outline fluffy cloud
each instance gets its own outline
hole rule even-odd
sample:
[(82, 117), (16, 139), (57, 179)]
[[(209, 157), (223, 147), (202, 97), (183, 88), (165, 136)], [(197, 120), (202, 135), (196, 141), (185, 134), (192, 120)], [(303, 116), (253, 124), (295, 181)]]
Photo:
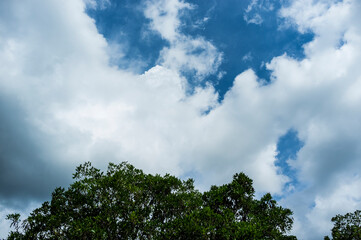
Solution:
[(325, 221), (325, 219), (330, 219), (337, 214), (345, 214), (348, 212), (353, 212), (357, 209), (361, 209), (361, 193), (359, 190), (361, 187), (361, 180), (360, 176), (346, 176), (339, 179), (337, 183), (335, 183), (334, 188), (330, 190), (327, 194), (320, 194), (316, 197), (314, 202), (314, 206), (310, 212), (306, 216), (311, 226), (310, 230), (314, 233), (321, 235), (326, 233), (330, 236), (330, 230), (333, 226), (330, 221)]
[(184, 72), (191, 72), (198, 80), (202, 80), (208, 75), (216, 73), (222, 60), (222, 55), (213, 44), (202, 37), (193, 37), (185, 35), (180, 31), (181, 25), (180, 19), (185, 10), (191, 10), (194, 6), (181, 0), (164, 0), (158, 1), (148, 1), (144, 12), (145, 16), (151, 20), (150, 27), (155, 31), (160, 34), (163, 38), (169, 42), (170, 46), (162, 49), (158, 62), (162, 65), (173, 70)]
[(154, 30), (158, 32), (165, 39), (171, 41), (176, 41), (180, 34), (179, 29), (181, 22), (178, 16), (187, 9), (192, 9), (193, 7), (191, 4), (187, 3), (182, 0), (172, 0), (168, 1), (162, 0), (158, 1), (152, 0), (154, 1), (148, 1), (145, 8), (144, 13), (147, 18), (151, 19), (150, 27)]
[[(195, 89), (192, 95), (187, 95), (188, 81), (180, 75), (181, 66), (171, 67), (167, 60), (161, 61), (162, 66), (156, 66), (141, 75), (135, 75), (108, 65), (107, 44), (104, 38), (98, 33), (93, 20), (84, 13), (85, 4), (81, 1), (57, 2), (26, 1), (21, 4), (5, 0), (1, 9), (8, 9), (1, 16), (1, 91), (3, 107), (2, 124), (9, 123), (7, 129), (9, 137), (4, 137), (7, 155), (3, 153), (2, 162), (4, 169), (17, 161), (13, 169), (7, 173), (23, 181), (14, 187), (14, 192), (22, 192), (26, 185), (32, 183), (32, 171), (23, 178), (19, 176), (24, 166), (38, 166), (46, 163), (52, 166), (63, 165), (69, 167), (89, 159), (99, 162), (110, 160), (128, 160), (149, 171), (171, 172), (179, 175), (193, 170), (194, 166), (208, 179), (219, 179), (215, 183), (224, 180), (226, 174), (215, 177), (206, 177), (206, 169), (217, 170), (212, 164), (227, 166), (220, 163), (222, 158), (231, 165), (235, 158), (242, 158), (249, 141), (245, 139), (239, 144), (233, 141), (237, 138), (235, 132), (245, 136), (250, 135), (246, 126), (238, 124), (237, 115), (243, 115), (233, 109), (232, 104), (238, 104), (237, 108), (241, 108), (245, 99), (235, 91), (231, 92), (220, 107), (217, 94), (211, 85)], [(171, 52), (180, 46), (187, 53), (179, 56), (175, 53), (172, 60), (194, 65), (198, 74), (203, 75), (218, 71), (214, 61), (219, 61), (219, 53), (213, 45), (202, 38), (193, 39), (179, 33), (177, 24), (173, 24), (174, 31), (181, 39), (176, 41), (164, 34), (171, 43)], [(270, 162), (264, 169), (277, 179), (274, 167), (274, 141), (268, 141), (265, 147), (259, 147), (248, 153), (244, 164), (240, 161), (227, 170), (227, 174), (234, 171), (234, 167), (245, 165), (252, 169), (252, 156), (266, 155)], [(245, 90), (253, 91), (257, 88), (254, 73), (244, 73)], [(173, 15), (173, 5), (171, 4), (165, 15), (177, 18), (177, 14)], [(174, 2), (175, 8), (182, 8), (189, 5), (181, 2)], [(67, 177), (60, 170), (58, 174), (51, 172), (52, 176), (62, 176), (63, 182)], [(218, 149), (217, 145), (225, 146), (228, 153)], [(3, 197), (12, 195), (1, 188)], [(234, 135), (232, 141), (227, 137), (228, 133)], [(206, 50), (194, 53), (193, 48)], [(241, 111), (248, 113), (252, 109), (248, 108)], [(41, 185), (33, 184), (33, 186), (42, 189)], [(209, 150), (215, 151), (213, 157)], [(204, 114), (211, 109), (211, 114)], [(267, 189), (260, 184), (260, 189)], [(16, 139), (9, 142), (10, 137)], [(234, 126), (239, 130), (233, 131)]]
[[(361, 60), (360, 51), (360, 32), (358, 12), (361, 4), (357, 1), (294, 1), (291, 6), (282, 10), (281, 14), (298, 27), (300, 31), (313, 31), (316, 35), (315, 39), (305, 46), (306, 59), (298, 62), (283, 56), (274, 59), (268, 67), (273, 70), (275, 82), (273, 87), (278, 88), (278, 98), (284, 90), (288, 92), (283, 100), (288, 102), (288, 110), (293, 116), (289, 121), (298, 129), (300, 136), (304, 141), (305, 145), (298, 154), (298, 159), (290, 163), (299, 171), (299, 179), (307, 186), (305, 190), (296, 194), (288, 200), (301, 220), (299, 224), (299, 235), (307, 239), (314, 239), (323, 234), (327, 234), (330, 226), (330, 217), (338, 213), (342, 213), (353, 210), (351, 206), (359, 207), (360, 201), (359, 197), (351, 197), (359, 191), (351, 192), (359, 182), (358, 178), (354, 176), (359, 174), (361, 155), (359, 132), (361, 128), (360, 120), (361, 114), (357, 107), (361, 104), (359, 96), (361, 73), (357, 63)], [(346, 203), (350, 206), (347, 210), (339, 203)], [(303, 199), (303, 204), (297, 204), (297, 199)], [(306, 219), (301, 217), (305, 212), (308, 212)], [(313, 226), (318, 226), (317, 232)]]

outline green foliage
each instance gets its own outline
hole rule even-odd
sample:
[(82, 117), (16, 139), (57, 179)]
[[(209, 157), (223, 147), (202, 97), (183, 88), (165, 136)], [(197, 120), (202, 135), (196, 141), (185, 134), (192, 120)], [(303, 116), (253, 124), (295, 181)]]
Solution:
[(20, 226), (20, 214), (16, 213), (12, 214), (8, 214), (5, 219), (11, 221), (10, 227), (12, 227), (16, 230), (15, 231), (11, 231), (9, 235), (8, 240), (19, 239), (24, 239), (22, 234), (19, 232)]
[(269, 193), (265, 195), (259, 200), (255, 199), (252, 180), (242, 173), (235, 175), (231, 183), (220, 186), (212, 186), (208, 192), (201, 193), (194, 188), (194, 183), (192, 179), (184, 181), (168, 174), (164, 176), (146, 174), (129, 164), (124, 162), (118, 165), (110, 163), (105, 173), (95, 168), (88, 162), (76, 168), (76, 173), (72, 176), (75, 180), (68, 189), (60, 188), (55, 188), (50, 202), (44, 202), (40, 208), (34, 210), (24, 221), (22, 225), (22, 231), (19, 231), (20, 214), (9, 215), (7, 219), (12, 221), (11, 225), (16, 231), (10, 233), (8, 239), (202, 239), (206, 240), (211, 239), (296, 239), (295, 237), (285, 235), (291, 228), (293, 221), (291, 211), (278, 206)]
[[(334, 227), (332, 229), (332, 239), (335, 240), (361, 240), (361, 212), (360, 210), (356, 210), (356, 211), (352, 213), (348, 213), (344, 215), (337, 215), (330, 220), (334, 223)], [(330, 239), (327, 235), (324, 240)]]

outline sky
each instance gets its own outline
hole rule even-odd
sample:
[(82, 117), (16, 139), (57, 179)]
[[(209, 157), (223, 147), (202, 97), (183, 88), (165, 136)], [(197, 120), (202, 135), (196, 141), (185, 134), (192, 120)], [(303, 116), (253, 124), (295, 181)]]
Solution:
[(170, 173), (183, 179), (194, 178), (197, 189), (207, 190), (211, 185), (228, 183), (236, 172), (243, 172), (253, 179), (257, 197), (269, 191), (281, 205), (292, 209), (295, 222), (292, 232), (300, 239), (322, 239), (332, 228), (331, 217), (361, 208), (361, 57), (361, 2), (357, 0), (157, 0), (25, 0), (21, 1), (1, 0), (0, 5), (0, 227), (1, 237), (5, 237), (10, 223), (4, 220), (7, 213), (21, 212), (24, 216), (51, 196), (51, 191), (58, 186), (68, 186), (76, 165), (89, 161), (95, 166), (104, 169), (109, 162), (119, 163), (125, 160), (148, 173)]

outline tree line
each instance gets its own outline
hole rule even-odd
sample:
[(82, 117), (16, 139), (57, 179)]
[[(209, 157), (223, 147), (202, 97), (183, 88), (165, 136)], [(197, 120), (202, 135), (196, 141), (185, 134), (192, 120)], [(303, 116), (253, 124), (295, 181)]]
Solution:
[[(46, 201), (22, 221), (20, 214), (15, 213), (7, 215), (7, 219), (11, 221), (10, 225), (13, 229), (8, 236), (7, 240), (56, 239), (185, 239), (221, 240), (226, 239), (243, 239), (252, 240), (268, 239), (293, 240), (298, 238), (288, 234), (292, 227), (293, 221), (291, 210), (278, 205), (271, 195), (267, 192), (260, 200), (256, 199), (252, 180), (243, 173), (234, 174), (232, 182), (219, 186), (211, 186), (210, 190), (202, 193), (195, 188), (193, 179), (183, 180), (168, 174), (163, 176), (147, 174), (128, 163), (124, 162), (119, 164), (110, 163), (106, 172), (97, 169), (88, 162), (77, 167), (73, 175), (74, 181), (67, 189), (59, 187), (54, 190), (50, 201)], [(360, 220), (360, 211), (344, 216), (338, 215), (331, 220), (336, 224), (332, 231), (332, 239), (361, 239)]]

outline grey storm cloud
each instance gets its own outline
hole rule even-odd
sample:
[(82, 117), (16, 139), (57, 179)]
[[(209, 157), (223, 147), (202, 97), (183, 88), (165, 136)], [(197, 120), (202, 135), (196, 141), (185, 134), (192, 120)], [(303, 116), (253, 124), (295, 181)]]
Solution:
[(69, 181), (69, 170), (58, 164), (50, 164), (49, 157), (46, 140), (27, 120), (27, 114), (18, 102), (9, 96), (2, 94), (0, 97), (0, 198), (2, 203), (6, 202), (11, 205), (11, 201), (16, 201), (43, 200), (49, 198), (52, 189)]

